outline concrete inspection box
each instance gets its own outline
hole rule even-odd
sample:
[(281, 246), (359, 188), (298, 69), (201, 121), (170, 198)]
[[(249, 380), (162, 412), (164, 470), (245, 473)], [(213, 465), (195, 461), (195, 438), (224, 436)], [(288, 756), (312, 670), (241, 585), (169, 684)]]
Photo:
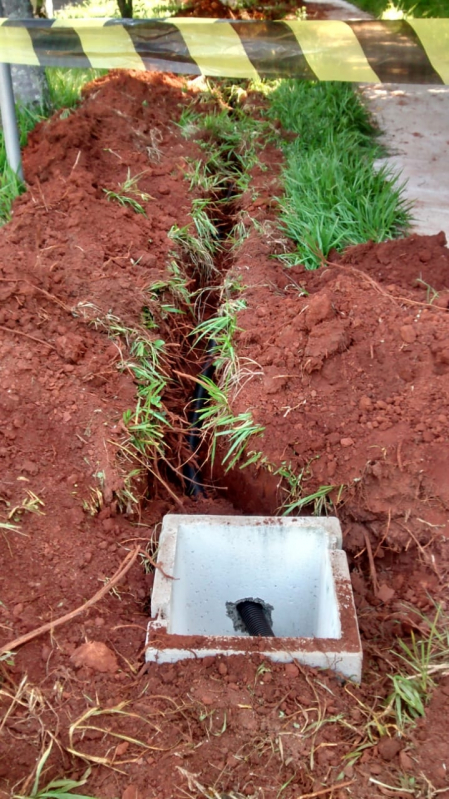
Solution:
[[(294, 660), (315, 667), (330, 668), (355, 681), (361, 680), (362, 652), (346, 556), (342, 549), (341, 527), (336, 518), (306, 517), (297, 518), (178, 515), (164, 516), (157, 561), (161, 568), (156, 570), (146, 644), (146, 660), (160, 663), (219, 654), (228, 655), (257, 652), (274, 661), (287, 662)], [(262, 638), (247, 635), (236, 610), (236, 603), (250, 598), (261, 603), (274, 631), (275, 638)]]

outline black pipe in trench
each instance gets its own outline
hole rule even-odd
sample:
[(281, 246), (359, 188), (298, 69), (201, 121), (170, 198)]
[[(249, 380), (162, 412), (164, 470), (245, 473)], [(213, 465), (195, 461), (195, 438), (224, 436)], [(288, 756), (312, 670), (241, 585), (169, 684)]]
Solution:
[[(196, 459), (201, 440), (200, 431), (202, 422), (201, 417), (201, 412), (208, 394), (206, 387), (200, 378), (211, 378), (214, 372), (214, 357), (217, 343), (212, 339), (208, 343), (207, 351), (208, 355), (205, 365), (200, 373), (194, 394), (189, 414), (190, 430), (187, 441), (189, 450), (192, 454), (192, 459), (184, 465), (183, 472), (188, 492), (195, 497), (206, 496), (201, 470), (197, 464)], [(247, 600), (237, 603), (236, 608), (250, 636), (274, 637), (274, 633), (265, 615), (262, 605), (258, 602)]]
[(214, 372), (214, 358), (216, 347), (216, 343), (212, 338), (207, 345), (207, 359), (205, 365), (199, 375), (188, 416), (189, 418), (190, 429), (187, 440), (188, 447), (192, 455), (188, 462), (184, 464), (183, 473), (188, 493), (197, 498), (201, 496), (205, 497), (206, 493), (203, 482), (201, 470), (197, 464), (196, 459), (201, 441), (200, 431), (202, 422), (200, 415), (206, 399), (208, 395), (207, 389), (203, 382), (200, 382), (202, 378), (211, 378)]

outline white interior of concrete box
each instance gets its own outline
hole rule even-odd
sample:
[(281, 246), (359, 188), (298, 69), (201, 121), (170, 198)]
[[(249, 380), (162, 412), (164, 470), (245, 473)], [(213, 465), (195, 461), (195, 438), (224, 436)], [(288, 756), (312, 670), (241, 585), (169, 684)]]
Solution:
[(236, 629), (227, 612), (227, 604), (249, 598), (260, 599), (272, 607), (273, 630), (277, 636), (335, 638), (340, 637), (340, 626), (329, 556), (329, 539), (325, 529), (316, 525), (303, 528), (298, 536), (298, 525), (248, 524), (243, 525), (229, 521), (226, 525), (203, 520), (182, 522), (178, 527), (174, 572), (176, 578), (171, 588), (171, 607), (167, 632), (182, 635), (246, 635), (243, 631)]
[(160, 542), (159, 559), (164, 565), (164, 570), (173, 574), (174, 580), (166, 580), (159, 570), (156, 575), (152, 598), (152, 616), (166, 618), (168, 634), (218, 636), (239, 636), (247, 634), (236, 627), (226, 605), (250, 598), (261, 600), (272, 608), (271, 617), (274, 634), (279, 637), (338, 638), (342, 635), (329, 551), (341, 545), (341, 534), (337, 519), (271, 519), (252, 517), (171, 516), (165, 517)]
[(160, 663), (219, 654), (228, 656), (245, 653), (244, 639), (248, 636), (235, 607), (239, 601), (252, 599), (262, 603), (276, 637), (261, 639), (268, 643), (256, 648), (264, 657), (280, 662), (295, 660), (314, 667), (331, 668), (357, 682), (361, 680), (362, 653), (346, 556), (343, 551), (340, 525), (336, 518), (306, 518), (240, 517), (168, 515), (163, 520), (156, 571), (151, 604), (152, 618), (149, 623), (146, 646), (146, 660)]

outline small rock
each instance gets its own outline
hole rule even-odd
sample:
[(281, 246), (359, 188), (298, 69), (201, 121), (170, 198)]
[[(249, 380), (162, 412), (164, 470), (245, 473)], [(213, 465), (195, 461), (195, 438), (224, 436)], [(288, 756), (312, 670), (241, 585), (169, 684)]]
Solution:
[(162, 674), (162, 681), (164, 684), (168, 684), (173, 683), (176, 677), (176, 673), (173, 667), (166, 672), (166, 673)]
[(47, 662), (48, 659), (51, 653), (51, 648), (47, 645), (43, 645), (41, 652), (42, 661)]
[(24, 608), (24, 604), (20, 602), (19, 601), (12, 609), (12, 614), (14, 617), (18, 617), (22, 613)]
[(76, 334), (69, 334), (56, 337), (55, 342), (55, 348), (60, 357), (69, 363), (77, 363), (83, 356), (86, 349), (85, 343), (82, 337)]
[(131, 784), (124, 789), (121, 796), (121, 799), (141, 799), (141, 795), (137, 785)]
[(200, 689), (197, 693), (197, 697), (198, 701), (207, 706), (211, 706), (215, 703), (216, 699), (215, 695), (210, 691), (206, 689)]
[(384, 761), (391, 761), (397, 756), (401, 749), (402, 745), (400, 741), (396, 738), (391, 738), (387, 736), (383, 736), (379, 741), (377, 747), (379, 754)]
[(327, 473), (329, 477), (330, 478), (334, 477), (337, 467), (337, 462), (335, 461), (331, 461), (327, 466)]
[(307, 328), (310, 330), (318, 324), (334, 315), (331, 298), (326, 292), (321, 292), (310, 299), (305, 315), (306, 323)]
[(219, 674), (223, 676), (227, 675), (228, 671), (226, 664), (224, 662), (220, 662), (218, 666), (218, 670)]
[(438, 780), (437, 784), (440, 783), (442, 787), (447, 784), (447, 770), (444, 765), (443, 765), (436, 767), (434, 765), (434, 768), (433, 773), (437, 780)]
[(440, 293), (432, 302), (432, 306), (444, 309), (448, 309), (449, 299), (449, 291), (440, 292)]
[(414, 342), (416, 338), (416, 331), (412, 325), (403, 325), (400, 329), (400, 335), (403, 342), (410, 344)]
[(84, 643), (75, 650), (71, 656), (71, 660), (75, 668), (87, 667), (99, 672), (104, 672), (115, 673), (118, 668), (118, 664), (116, 656), (104, 643), (96, 641)]
[(285, 667), (285, 674), (287, 677), (296, 678), (299, 676), (299, 668), (293, 663), (288, 663)]
[(401, 769), (405, 772), (414, 770), (413, 769), (413, 762), (411, 758), (404, 751), (400, 751), (399, 756), (400, 765)]
[(340, 441), (340, 445), (344, 448), (346, 448), (354, 445), (354, 441), (352, 438), (348, 437), (349, 438), (342, 438)]
[(361, 575), (357, 572), (353, 571), (350, 576), (352, 585), (354, 592), (358, 594), (362, 597), (366, 595), (367, 591), (367, 587)]
[(32, 475), (36, 475), (38, 473), (39, 469), (38, 465), (32, 461), (30, 460), (25, 460), (21, 465), (21, 471), (25, 472)]
[(391, 601), (395, 594), (396, 591), (383, 582), (378, 589), (377, 596), (382, 602), (387, 603)]
[(426, 263), (428, 263), (431, 259), (432, 255), (430, 250), (426, 248), (424, 248), (419, 251), (418, 256), (421, 262)]
[(359, 409), (364, 411), (368, 411), (372, 409), (373, 405), (372, 401), (369, 397), (365, 396), (364, 396), (360, 398), (359, 403)]
[(128, 749), (130, 745), (131, 744), (127, 741), (123, 741), (116, 746), (115, 752), (116, 756), (121, 756), (125, 754), (125, 753)]

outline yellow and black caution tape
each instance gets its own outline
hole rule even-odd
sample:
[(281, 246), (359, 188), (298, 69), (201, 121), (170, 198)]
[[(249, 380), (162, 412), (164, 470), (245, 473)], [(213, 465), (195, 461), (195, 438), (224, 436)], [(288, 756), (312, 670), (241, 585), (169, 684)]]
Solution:
[(184, 74), (236, 78), (269, 77), (290, 77), (307, 80), (334, 80), (356, 82), (384, 82), (434, 84), (449, 84), (449, 18), (387, 21), (237, 21), (190, 18), (172, 18), (164, 20), (26, 20), (0, 19), (0, 62), (52, 66), (118, 68), (167, 71)]

